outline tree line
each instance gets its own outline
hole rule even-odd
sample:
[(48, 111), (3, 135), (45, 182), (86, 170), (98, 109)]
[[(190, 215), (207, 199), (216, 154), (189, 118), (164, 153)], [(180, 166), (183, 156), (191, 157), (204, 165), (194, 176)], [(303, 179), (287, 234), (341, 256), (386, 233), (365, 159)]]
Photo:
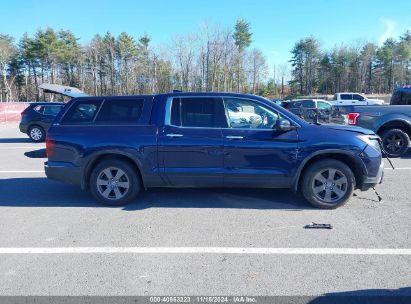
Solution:
[(294, 46), (291, 52), (292, 79), (290, 83), (293, 92), (305, 95), (309, 95), (317, 93), (324, 94), (330, 94), (347, 91), (370, 93), (391, 93), (396, 85), (411, 84), (411, 32), (407, 31), (404, 35), (400, 36), (398, 40), (391, 38), (387, 39), (381, 46), (369, 42), (357, 43), (351, 46), (343, 45), (335, 47), (330, 50), (322, 50), (319, 41), (313, 36), (299, 40)]
[[(278, 64), (270, 78), (266, 58), (259, 48), (251, 48), (253, 36), (249, 22), (240, 18), (231, 29), (215, 25), (204, 24), (198, 32), (175, 36), (166, 46), (154, 46), (148, 33), (136, 38), (125, 32), (117, 36), (109, 32), (103, 35), (97, 34), (87, 43), (80, 45), (79, 40), (70, 30), (56, 30), (52, 28), (40, 29), (33, 35), (24, 34), (18, 42), (8, 34), (0, 34), (0, 101), (25, 101), (46, 100), (37, 87), (42, 83), (55, 83), (77, 87), (92, 95), (116, 95), (147, 94), (169, 92), (175, 89), (186, 91), (222, 91), (250, 93), (273, 97), (283, 96), (290, 93), (294, 95), (331, 94), (340, 91), (351, 91), (369, 93), (390, 93), (396, 84), (410, 84), (411, 38), (411, 32), (407, 32), (396, 40), (389, 38), (380, 46), (370, 42), (358, 43), (354, 46), (341, 45), (330, 50), (322, 49), (319, 40), (311, 36), (297, 41), (291, 51), (292, 58), (288, 64)], [(288, 77), (288, 65), (292, 69)]]
[(0, 34), (0, 70), (1, 74), (0, 91), (3, 101), (31, 101), (44, 99), (37, 88), (40, 83), (57, 83), (77, 87), (92, 95), (116, 95), (145, 94), (169, 92), (175, 89), (186, 91), (223, 91), (261, 93), (267, 73), (266, 59), (258, 48), (250, 49), (252, 38), (250, 23), (239, 18), (233, 29), (216, 26), (204, 25), (199, 33), (176, 36), (166, 48), (151, 46), (151, 36), (146, 34), (136, 38), (125, 32), (116, 37), (109, 32), (103, 35), (96, 34), (88, 43), (80, 46), (78, 37), (68, 30), (57, 31), (52, 28), (40, 29), (32, 36), (25, 34), (17, 43), (10, 35)]

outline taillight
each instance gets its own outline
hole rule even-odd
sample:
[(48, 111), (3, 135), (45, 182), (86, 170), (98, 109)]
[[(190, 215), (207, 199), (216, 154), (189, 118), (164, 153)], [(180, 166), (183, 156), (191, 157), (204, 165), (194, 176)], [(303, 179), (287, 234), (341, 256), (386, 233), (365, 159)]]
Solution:
[(48, 137), (46, 137), (46, 152), (47, 158), (49, 158), (53, 156), (54, 154), (54, 150), (55, 144), (54, 140), (53, 140)]
[(360, 117), (360, 113), (353, 112), (348, 114), (348, 124), (351, 125), (356, 125), (357, 123), (358, 118)]

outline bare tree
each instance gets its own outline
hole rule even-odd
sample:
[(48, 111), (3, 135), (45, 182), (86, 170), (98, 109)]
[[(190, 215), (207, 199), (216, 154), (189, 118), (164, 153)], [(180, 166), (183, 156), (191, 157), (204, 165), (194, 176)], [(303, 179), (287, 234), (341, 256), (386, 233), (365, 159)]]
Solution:
[[(13, 101), (13, 93), (11, 89), (12, 84), (13, 80), (9, 80), (7, 77), (7, 67), (11, 59), (16, 53), (16, 49), (13, 44), (13, 40), (12, 36), (0, 34), (0, 71), (6, 97), (6, 101)], [(0, 94), (1, 102), (3, 97), (2, 89), (0, 86)]]

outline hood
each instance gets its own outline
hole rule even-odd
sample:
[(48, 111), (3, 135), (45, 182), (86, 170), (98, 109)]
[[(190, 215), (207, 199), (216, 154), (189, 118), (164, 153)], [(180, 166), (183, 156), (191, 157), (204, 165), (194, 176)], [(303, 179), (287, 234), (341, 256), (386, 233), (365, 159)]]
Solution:
[(320, 126), (324, 127), (337, 130), (340, 130), (352, 132), (367, 135), (374, 135), (376, 134), (372, 131), (368, 129), (363, 128), (354, 126), (343, 125), (335, 124), (323, 124)]
[(42, 83), (44, 84), (39, 85), (39, 89), (43, 89), (45, 93), (50, 93), (59, 94), (73, 98), (79, 97), (88, 96), (88, 95), (79, 89), (74, 87), (65, 86), (56, 84)]

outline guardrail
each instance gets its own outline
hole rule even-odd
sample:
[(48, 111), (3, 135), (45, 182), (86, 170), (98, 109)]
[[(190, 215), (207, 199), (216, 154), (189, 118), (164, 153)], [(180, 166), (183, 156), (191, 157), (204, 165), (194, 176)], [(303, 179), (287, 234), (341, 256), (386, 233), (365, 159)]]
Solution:
[(29, 103), (23, 102), (11, 102), (9, 103), (0, 103), (0, 123), (17, 122), (19, 122), (21, 117), (21, 112), (27, 107), (28, 107)]

